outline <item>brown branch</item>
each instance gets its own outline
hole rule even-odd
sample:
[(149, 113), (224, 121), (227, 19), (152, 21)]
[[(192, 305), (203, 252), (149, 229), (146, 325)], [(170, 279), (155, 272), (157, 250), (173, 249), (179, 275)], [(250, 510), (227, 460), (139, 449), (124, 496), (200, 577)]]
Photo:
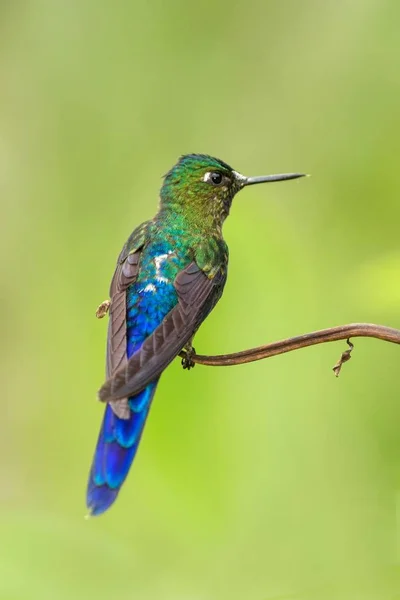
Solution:
[[(350, 359), (350, 354), (353, 347), (349, 339), (356, 337), (370, 337), (397, 344), (400, 344), (400, 330), (380, 325), (365, 323), (354, 323), (346, 325), (339, 326), (317, 331), (271, 343), (266, 345), (250, 349), (235, 353), (213, 356), (198, 355), (191, 352), (190, 359), (195, 363), (210, 366), (228, 366), (242, 364), (260, 360), (306, 347), (319, 344), (341, 340), (347, 340), (350, 348), (344, 352), (334, 368), (336, 376), (339, 374), (342, 364)], [(186, 357), (185, 351), (182, 351), (179, 356)]]

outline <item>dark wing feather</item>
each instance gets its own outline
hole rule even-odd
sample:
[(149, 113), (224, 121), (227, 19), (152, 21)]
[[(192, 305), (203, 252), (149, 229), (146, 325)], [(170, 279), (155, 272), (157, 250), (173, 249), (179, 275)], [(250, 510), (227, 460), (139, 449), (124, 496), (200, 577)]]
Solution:
[[(111, 283), (110, 290), (111, 303), (109, 313), (109, 322), (107, 344), (107, 353), (106, 370), (107, 378), (111, 377), (127, 362), (126, 351), (127, 346), (126, 335), (126, 290), (136, 279), (139, 269), (140, 251), (121, 257), (121, 260), (118, 264)], [(112, 407), (115, 414), (121, 418), (128, 418), (130, 413), (127, 400), (116, 403), (112, 403)]]
[(177, 276), (174, 284), (178, 295), (178, 303), (168, 314), (159, 326), (144, 342), (140, 350), (136, 353), (109, 379), (105, 383), (99, 391), (100, 400), (109, 402), (134, 395), (139, 392), (150, 382), (155, 379), (178, 354), (193, 335), (201, 323), (219, 299), (225, 282), (225, 275), (221, 272), (211, 279), (193, 262)]

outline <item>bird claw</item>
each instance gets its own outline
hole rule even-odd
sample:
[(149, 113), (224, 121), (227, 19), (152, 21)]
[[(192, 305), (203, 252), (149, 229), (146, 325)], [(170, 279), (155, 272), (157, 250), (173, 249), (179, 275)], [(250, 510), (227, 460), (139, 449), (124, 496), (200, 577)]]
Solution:
[(183, 369), (185, 369), (189, 370), (195, 366), (195, 362), (194, 362), (192, 357), (196, 354), (194, 347), (190, 346), (189, 348), (184, 348), (185, 355), (182, 359), (181, 362)]
[(111, 303), (110, 300), (106, 300), (102, 302), (98, 307), (95, 314), (98, 319), (100, 319), (104, 317), (107, 313), (109, 309)]

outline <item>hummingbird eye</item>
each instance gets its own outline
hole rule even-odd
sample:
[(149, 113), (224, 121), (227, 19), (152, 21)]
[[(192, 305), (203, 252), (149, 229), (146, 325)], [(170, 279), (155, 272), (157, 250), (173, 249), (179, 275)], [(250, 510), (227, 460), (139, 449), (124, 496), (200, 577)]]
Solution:
[(214, 186), (215, 184), (216, 186), (221, 184), (223, 180), (223, 176), (222, 175), (220, 172), (212, 172), (210, 175), (210, 180)]
[(204, 181), (208, 183), (210, 183), (215, 186), (220, 186), (220, 185), (225, 183), (226, 179), (223, 174), (217, 171), (213, 172), (208, 172), (204, 175), (203, 180)]

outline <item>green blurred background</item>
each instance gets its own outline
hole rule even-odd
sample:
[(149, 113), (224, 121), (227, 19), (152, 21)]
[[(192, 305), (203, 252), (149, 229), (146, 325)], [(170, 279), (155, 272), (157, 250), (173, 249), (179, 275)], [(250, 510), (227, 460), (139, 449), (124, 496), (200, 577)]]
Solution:
[(273, 600), (400, 599), (400, 495), (399, 348), (373, 340), (358, 340), (352, 360), (337, 381), (330, 370), (346, 344), (327, 345), (228, 370), (199, 367), (187, 374), (176, 361), (163, 376), (133, 470), (116, 505), (104, 517), (85, 521), (84, 497), (87, 475), (103, 409), (95, 397), (104, 376), (106, 322), (96, 321), (93, 312), (106, 295), (118, 252), (133, 227), (155, 213), (160, 178), (183, 152), (215, 154), (248, 175), (297, 170), (312, 173), (312, 179), (249, 189), (236, 198), (224, 232), (230, 247), (230, 273), (224, 296), (195, 339), (199, 353), (230, 352), (316, 329), (353, 321), (370, 321), (400, 327), (399, 165), (400, 113), (400, 5), (393, 0), (188, 2), (182, 1), (3, 1), (0, 6), (0, 143), (2, 330), (1, 362), (6, 388), (0, 424), (0, 599)]

